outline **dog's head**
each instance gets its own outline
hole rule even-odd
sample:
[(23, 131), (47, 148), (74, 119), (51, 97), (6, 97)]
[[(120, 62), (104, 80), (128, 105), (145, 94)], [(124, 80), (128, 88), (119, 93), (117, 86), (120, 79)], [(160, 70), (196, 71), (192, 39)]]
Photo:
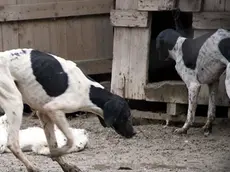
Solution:
[(113, 98), (104, 104), (103, 113), (104, 111), (104, 121), (100, 118), (99, 118), (101, 123), (103, 126), (107, 126), (112, 128), (119, 134), (127, 138), (130, 138), (135, 135), (135, 132), (132, 123), (132, 118), (129, 106), (127, 102), (122, 98), (118, 96), (113, 96)]
[(158, 35), (156, 39), (156, 49), (158, 57), (161, 60), (167, 60), (169, 57), (169, 50), (172, 50), (175, 45), (177, 41), (178, 37), (180, 37), (180, 34), (174, 30), (172, 29), (168, 29), (161, 31)]

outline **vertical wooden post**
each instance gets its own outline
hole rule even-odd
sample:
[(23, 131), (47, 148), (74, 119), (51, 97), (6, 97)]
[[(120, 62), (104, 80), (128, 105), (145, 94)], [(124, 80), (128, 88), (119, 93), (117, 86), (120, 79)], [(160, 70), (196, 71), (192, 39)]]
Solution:
[[(149, 24), (147, 28), (142, 28), (114, 27), (114, 32), (113, 59), (112, 72), (111, 91), (116, 94), (117, 94), (126, 98), (135, 99), (145, 99), (145, 95), (144, 86), (146, 85), (148, 78), (147, 74), (148, 68), (148, 62), (149, 48), (151, 33), (151, 24)], [(137, 10), (137, 4), (138, 0), (116, 0), (116, 9), (128, 10), (132, 9), (133, 10)]]

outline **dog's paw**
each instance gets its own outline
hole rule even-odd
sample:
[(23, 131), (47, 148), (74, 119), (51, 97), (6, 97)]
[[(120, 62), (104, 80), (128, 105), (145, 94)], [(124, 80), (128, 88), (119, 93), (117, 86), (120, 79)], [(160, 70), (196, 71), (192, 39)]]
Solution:
[(183, 128), (177, 128), (179, 129), (175, 129), (174, 132), (176, 134), (187, 134), (187, 129)]
[(209, 125), (205, 124), (202, 128), (204, 133), (204, 137), (205, 135), (206, 137), (210, 135), (212, 132), (212, 125)]

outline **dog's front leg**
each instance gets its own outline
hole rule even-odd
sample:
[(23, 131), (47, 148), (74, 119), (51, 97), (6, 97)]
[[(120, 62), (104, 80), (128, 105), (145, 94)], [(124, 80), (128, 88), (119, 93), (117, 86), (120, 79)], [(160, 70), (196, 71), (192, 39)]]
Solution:
[(178, 134), (186, 134), (187, 132), (187, 131), (193, 123), (195, 119), (195, 115), (197, 104), (197, 100), (199, 93), (201, 85), (198, 83), (190, 83), (190, 85), (188, 87), (188, 104), (189, 102), (187, 114), (187, 119), (183, 127), (175, 130), (174, 132)]
[[(53, 122), (47, 114), (40, 112), (37, 113), (37, 114), (40, 120), (44, 130), (47, 140), (49, 148), (50, 155), (53, 161), (56, 161), (60, 166), (64, 172), (81, 172), (81, 171), (77, 166), (70, 164), (65, 161), (64, 161), (63, 157), (59, 156), (53, 157), (53, 152), (58, 149), (58, 143), (57, 143), (55, 134), (54, 129), (54, 124)], [(38, 152), (44, 155), (48, 155), (48, 154), (47, 150), (41, 150), (39, 150), (43, 152)]]
[(215, 100), (218, 87), (219, 82), (218, 81), (214, 83), (208, 85), (209, 89), (209, 100), (208, 111), (206, 124), (203, 127), (204, 131), (204, 135), (207, 136), (212, 132), (212, 124), (215, 118), (216, 108)]
[(7, 117), (8, 127), (7, 148), (26, 166), (28, 172), (35, 172), (39, 171), (35, 164), (32, 163), (25, 155), (22, 151), (19, 144), (19, 132), (21, 124), (22, 119), (23, 107), (22, 96), (14, 82), (14, 79), (11, 74), (8, 67), (0, 61), (0, 71), (1, 75), (0, 80), (0, 102), (1, 106), (5, 113)]

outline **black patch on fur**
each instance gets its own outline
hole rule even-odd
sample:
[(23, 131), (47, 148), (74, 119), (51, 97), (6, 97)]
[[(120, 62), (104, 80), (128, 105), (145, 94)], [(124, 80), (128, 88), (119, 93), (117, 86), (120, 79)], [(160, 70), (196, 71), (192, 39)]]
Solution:
[[(93, 104), (94, 104), (100, 108), (104, 111), (104, 108), (105, 104), (111, 100), (113, 96), (110, 92), (104, 89), (91, 85), (90, 90), (90, 92), (89, 97)], [(103, 127), (108, 126), (109, 126), (107, 122), (106, 123), (104, 118), (104, 121), (99, 115), (98, 118), (100, 122)], [(112, 116), (114, 114), (110, 114), (112, 118)]]
[(111, 93), (108, 91), (104, 89), (91, 85), (90, 88), (90, 92), (89, 97), (92, 102), (92, 103), (96, 105), (102, 109), (104, 108), (105, 103), (109, 101), (112, 97), (113, 96), (112, 93)]
[(218, 46), (221, 53), (229, 62), (230, 60), (230, 38), (226, 38), (220, 41)]
[(156, 48), (159, 58), (159, 59), (163, 60), (167, 58), (168, 58), (169, 55), (168, 50), (172, 50), (174, 47), (177, 41), (177, 40), (181, 35), (179, 33), (172, 29), (166, 29), (159, 33), (156, 39)]
[(103, 127), (104, 126), (110, 127), (112, 128), (119, 134), (126, 137), (126, 138), (130, 138), (135, 135), (135, 133), (132, 124), (130, 109), (127, 102), (121, 97), (117, 95), (115, 95), (108, 91), (104, 89), (96, 87), (92, 85), (91, 85), (90, 89), (90, 93), (89, 97), (92, 102), (103, 110), (103, 113), (104, 121), (99, 116), (99, 120)]
[(107, 126), (104, 120), (104, 119), (99, 116), (97, 116), (102, 126), (106, 128)]
[(214, 32), (210, 32), (194, 39), (187, 39), (183, 42), (182, 46), (182, 50), (183, 56), (182, 56), (184, 63), (186, 67), (194, 70), (196, 68), (196, 64), (199, 53), (200, 50), (202, 46), (206, 41), (213, 33)]
[(60, 96), (62, 94), (67, 90), (68, 86), (68, 76), (63, 69), (59, 61), (52, 56), (46, 53), (38, 51), (39, 50), (32, 50), (31, 53), (31, 62), (33, 73), (36, 78), (37, 82), (39, 82), (42, 86), (45, 91), (49, 96), (54, 97)]

